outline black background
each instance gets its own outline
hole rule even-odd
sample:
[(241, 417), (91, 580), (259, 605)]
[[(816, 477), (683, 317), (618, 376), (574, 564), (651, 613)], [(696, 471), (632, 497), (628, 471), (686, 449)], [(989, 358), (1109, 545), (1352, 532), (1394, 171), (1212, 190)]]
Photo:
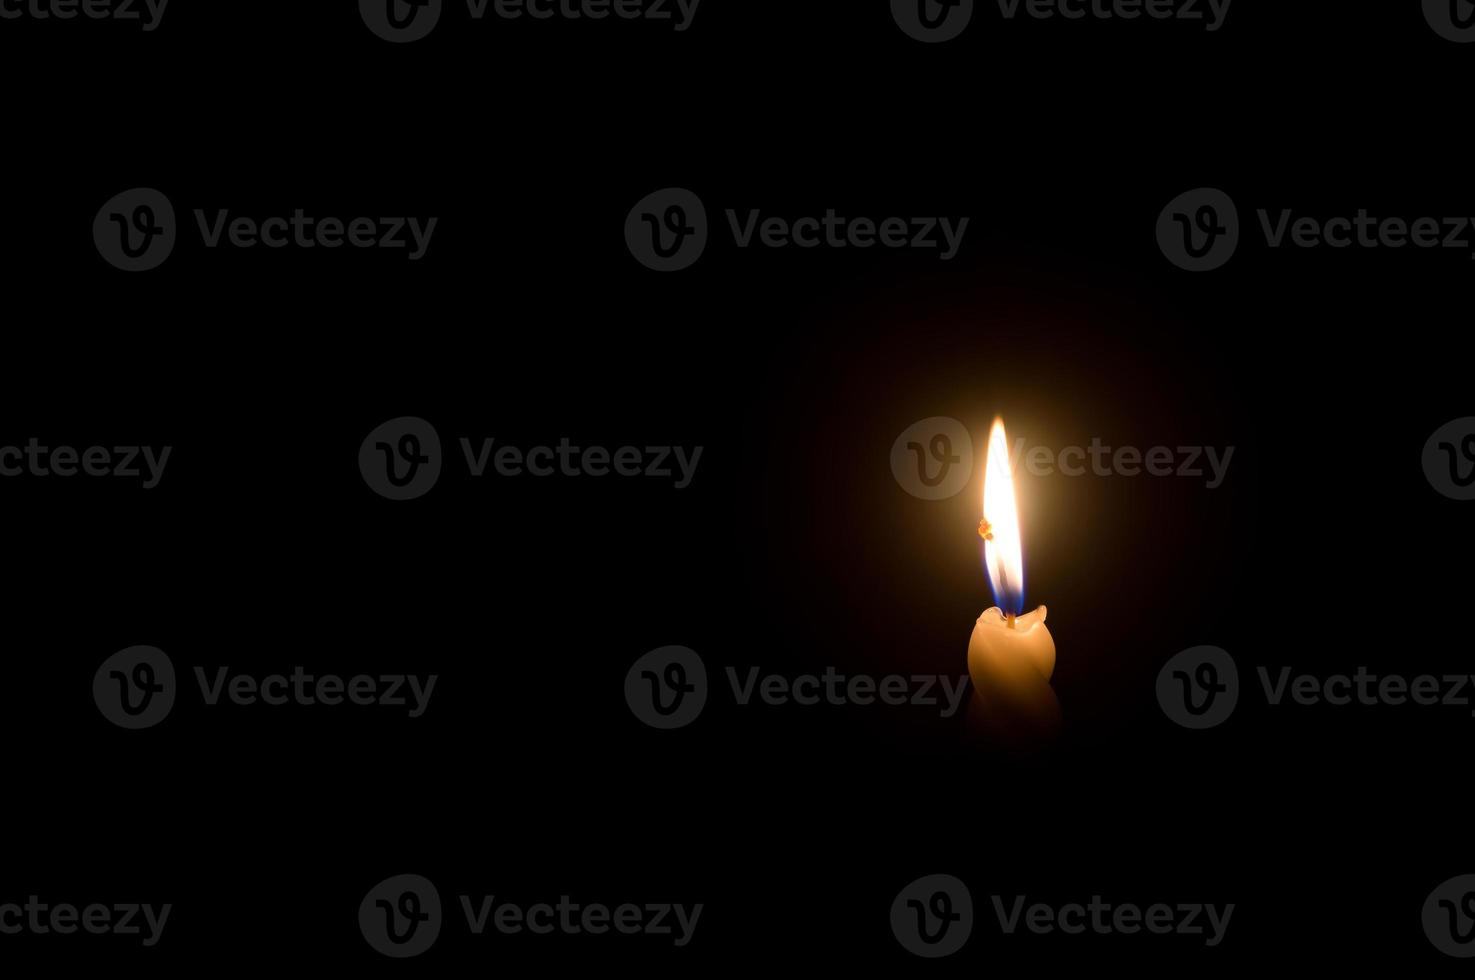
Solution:
[[(1211, 971), (1277, 961), (1454, 968), (1421, 935), (1418, 909), (1435, 884), (1471, 869), (1462, 749), (1475, 722), (1463, 708), (1266, 707), (1252, 667), (1432, 673), (1468, 669), (1463, 623), (1471, 514), (1425, 482), (1418, 455), (1429, 432), (1467, 411), (1469, 255), (1459, 251), (1266, 249), (1254, 213), (1470, 215), (1462, 92), (1475, 52), (1438, 38), (1413, 2), (1362, 13), (1334, 4), (1235, 3), (1221, 31), (1176, 23), (1004, 21), (986, 4), (960, 40), (928, 47), (899, 32), (884, 3), (703, 3), (689, 32), (649, 23), (470, 22), (455, 3), (430, 39), (396, 47), (369, 34), (352, 4), (175, 3), (156, 33), (117, 23), (0, 21), (5, 110), (7, 349), (0, 399), (0, 445), (173, 445), (164, 482), (147, 492), (121, 481), (4, 479), (6, 847), (0, 901), (175, 903), (159, 947), (116, 937), (4, 937), (0, 957), (147, 961), (173, 971), (331, 962), (360, 972), (626, 965), (662, 972), (816, 964), (957, 971), (1103, 963)], [(991, 602), (976, 553), (977, 485), (940, 504), (904, 494), (887, 465), (895, 435), (925, 416), (956, 416), (982, 439), (994, 413), (1033, 445), (1236, 446), (1224, 487), (1187, 479), (1020, 477), (1030, 604), (1048, 603), (1065, 731), (1044, 755), (999, 758), (924, 709), (733, 707), (720, 669), (960, 673), (972, 620)], [(178, 667), (440, 674), (427, 715), (349, 708), (203, 708), (190, 691), (160, 727), (127, 733), (100, 717), (88, 691), (108, 654), (141, 642), (165, 649)], [(88, 230), (103, 201), (133, 186), (159, 187), (180, 213), (439, 216), (430, 254), (202, 249), (191, 225), (163, 268), (129, 276), (101, 261)], [(467, 936), (454, 907), (460, 893), (536, 901), (705, 903), (690, 947), (651, 937)], [(793, 215), (970, 215), (962, 253), (735, 249), (723, 209)], [(462, 436), (522, 444), (704, 446), (691, 488), (654, 480), (466, 478), (454, 444)], [(995, 894), (1053, 901), (1236, 903), (1227, 939), (999, 935), (988, 898)], [(357, 902), (383, 877), (424, 873), (452, 908), (441, 942), (418, 961), (383, 961), (357, 933)], [(939, 871), (965, 879), (979, 912), (972, 940), (949, 961), (914, 960), (891, 937), (886, 912), (907, 881)], [(365, 434), (400, 414), (428, 418), (448, 447), (447, 471), (427, 498), (396, 505), (367, 490), (354, 462)], [(659, 276), (631, 259), (621, 229), (636, 200), (667, 185), (692, 188), (713, 215), (714, 241), (693, 269)], [(719, 685), (701, 719), (676, 733), (643, 727), (620, 693), (630, 663), (666, 643), (693, 647)], [(1165, 261), (1152, 230), (1166, 201), (1195, 186), (1221, 187), (1238, 202), (1245, 239), (1226, 268), (1192, 276)], [(1229, 723), (1192, 733), (1163, 718), (1152, 685), (1169, 655), (1201, 643), (1230, 650), (1247, 688)]]

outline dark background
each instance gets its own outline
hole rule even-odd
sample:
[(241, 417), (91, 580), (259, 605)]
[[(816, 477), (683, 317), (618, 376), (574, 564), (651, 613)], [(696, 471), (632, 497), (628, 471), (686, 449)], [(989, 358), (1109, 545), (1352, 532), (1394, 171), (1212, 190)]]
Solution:
[[(456, 3), (425, 42), (389, 46), (364, 29), (353, 4), (173, 3), (156, 33), (117, 23), (0, 21), (5, 112), (7, 350), (0, 393), (0, 445), (173, 445), (158, 489), (98, 480), (0, 480), (8, 562), (4, 901), (175, 903), (162, 944), (148, 951), (121, 937), (4, 937), (0, 957), (148, 961), (170, 970), (338, 962), (358, 972), (625, 965), (663, 972), (817, 964), (954, 971), (1093, 963), (1211, 971), (1282, 961), (1454, 968), (1421, 935), (1418, 908), (1435, 884), (1471, 869), (1462, 750), (1475, 722), (1462, 708), (1266, 708), (1252, 667), (1437, 673), (1466, 670), (1464, 561), (1473, 515), (1427, 486), (1418, 453), (1434, 428), (1467, 413), (1469, 255), (1459, 251), (1267, 250), (1253, 213), (1475, 215), (1461, 140), (1472, 51), (1439, 39), (1412, 2), (1365, 14), (1329, 4), (1236, 3), (1217, 34), (1191, 24), (1002, 21), (988, 4), (960, 40), (926, 47), (897, 31), (884, 4), (704, 2), (689, 32), (644, 23), (470, 22)], [(732, 707), (721, 668), (959, 673), (973, 619), (991, 602), (976, 552), (977, 486), (938, 504), (904, 494), (886, 462), (893, 438), (918, 418), (952, 415), (982, 438), (994, 413), (1033, 445), (1235, 445), (1225, 486), (1184, 479), (1020, 477), (1030, 604), (1049, 604), (1065, 730), (1047, 753), (1001, 758), (924, 709)], [(190, 689), (160, 727), (127, 733), (103, 720), (87, 692), (104, 657), (141, 642), (165, 649), (179, 669), (440, 674), (427, 715), (345, 708), (202, 708)], [(130, 277), (101, 261), (88, 230), (103, 201), (133, 186), (159, 187), (180, 213), (439, 216), (430, 254), (202, 249), (191, 227), (162, 269)], [(970, 215), (961, 254), (734, 249), (720, 213), (728, 207), (777, 214)], [(705, 902), (691, 946), (648, 937), (466, 936), (454, 904), (462, 892), (514, 901)], [(1196, 938), (999, 936), (991, 894), (1053, 901), (1237, 903), (1225, 944), (1208, 950)], [(518, 443), (703, 445), (696, 481), (466, 478), (454, 446), (460, 436)], [(431, 953), (395, 964), (365, 946), (353, 916), (374, 882), (407, 871), (436, 881), (451, 918)], [(648, 730), (627, 710), (620, 688), (633, 660), (666, 643), (697, 649), (719, 685), (701, 719), (677, 733)], [(625, 251), (623, 219), (638, 198), (666, 185), (692, 188), (714, 217), (714, 241), (693, 269), (658, 276)], [(1246, 696), (1222, 728), (1190, 733), (1162, 717), (1152, 685), (1166, 658), (1194, 644), (1222, 645), (1239, 661)], [(891, 937), (886, 910), (902, 885), (934, 871), (970, 885), (979, 917), (965, 950), (945, 962), (914, 960)], [(1220, 186), (1238, 202), (1245, 239), (1225, 269), (1191, 276), (1164, 260), (1152, 231), (1166, 201), (1195, 186)], [(400, 414), (431, 420), (451, 455), (430, 496), (394, 505), (367, 490), (354, 463), (366, 432)]]

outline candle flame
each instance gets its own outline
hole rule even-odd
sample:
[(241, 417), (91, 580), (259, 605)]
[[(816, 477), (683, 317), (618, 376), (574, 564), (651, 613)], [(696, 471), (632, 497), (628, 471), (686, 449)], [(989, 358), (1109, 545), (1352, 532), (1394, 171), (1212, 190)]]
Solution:
[(989, 534), (983, 538), (984, 562), (996, 602), (1006, 615), (1013, 616), (1023, 612), (1024, 586), (1021, 537), (1006, 434), (1001, 418), (995, 418), (989, 437), (983, 484), (983, 518), (988, 524)]

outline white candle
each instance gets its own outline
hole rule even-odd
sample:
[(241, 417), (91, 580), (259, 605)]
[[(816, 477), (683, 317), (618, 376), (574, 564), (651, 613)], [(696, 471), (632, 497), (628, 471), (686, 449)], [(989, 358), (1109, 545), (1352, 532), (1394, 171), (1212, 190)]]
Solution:
[(1045, 606), (1017, 619), (1012, 629), (997, 606), (980, 615), (969, 642), (968, 667), (974, 690), (968, 709), (969, 726), (986, 738), (1018, 749), (1051, 741), (1061, 723), (1059, 702), (1048, 680), (1053, 668), (1055, 652), (1053, 640), (1044, 624)]
[(1043, 604), (1027, 614), (1011, 619), (999, 606), (992, 607), (979, 616), (970, 638), (968, 654), (970, 673), (978, 684), (974, 666), (986, 671), (997, 661), (1001, 666), (1028, 665), (1047, 682), (1053, 674), (1056, 655), (1054, 640), (1045, 625), (1047, 609)]
[(1000, 604), (986, 610), (975, 622), (968, 646), (968, 668), (976, 693), (970, 710), (974, 719), (994, 731), (1036, 736), (1054, 730), (1059, 721), (1059, 706), (1049, 682), (1056, 662), (1055, 642), (1045, 624), (1047, 609), (1042, 605), (1023, 615), (1023, 581), (1022, 546), (1005, 430), (1001, 419), (995, 419), (989, 438), (983, 493), (984, 518), (979, 527), (988, 577)]

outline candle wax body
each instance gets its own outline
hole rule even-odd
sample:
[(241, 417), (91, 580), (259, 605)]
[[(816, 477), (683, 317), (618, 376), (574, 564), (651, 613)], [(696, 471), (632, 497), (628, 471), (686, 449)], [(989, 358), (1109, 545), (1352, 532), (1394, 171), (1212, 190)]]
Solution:
[(1049, 683), (1055, 663), (1055, 644), (1044, 623), (1047, 609), (1043, 606), (1017, 618), (1011, 629), (999, 607), (990, 608), (979, 617), (969, 641), (968, 670), (975, 690), (969, 712), (975, 723), (993, 735), (1011, 743), (1041, 742), (1051, 737), (1061, 721), (1058, 701)]
[(1054, 641), (1045, 624), (1047, 609), (1042, 605), (1033, 611), (1017, 617), (1013, 626), (1009, 626), (1000, 607), (993, 607), (983, 613), (976, 622), (969, 644), (968, 663), (974, 682), (982, 687), (975, 666), (990, 674), (1001, 666), (1008, 675), (1013, 673), (1011, 660), (1015, 659), (1030, 662), (1046, 681), (1052, 676), (1056, 657)]

